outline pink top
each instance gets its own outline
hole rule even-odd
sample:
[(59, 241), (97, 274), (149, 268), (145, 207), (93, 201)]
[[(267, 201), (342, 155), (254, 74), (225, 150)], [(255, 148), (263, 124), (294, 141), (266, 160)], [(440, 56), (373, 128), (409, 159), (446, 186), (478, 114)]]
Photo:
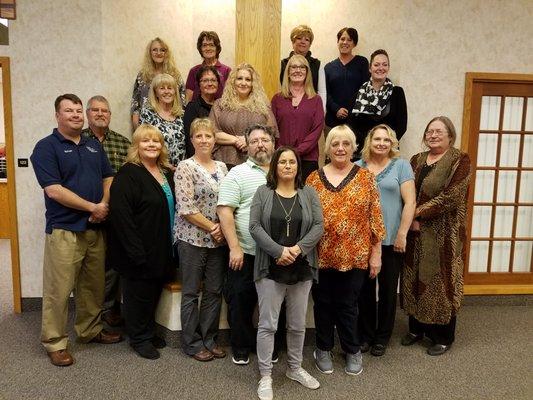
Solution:
[(318, 161), (319, 153), (318, 142), (324, 126), (324, 117), (323, 104), (319, 94), (310, 99), (305, 94), (298, 106), (294, 108), (291, 98), (285, 98), (278, 92), (273, 98), (271, 103), (272, 109), (276, 119), (279, 131), (279, 139), (277, 142), (278, 146), (289, 145), (294, 147), (298, 151), (300, 156), (303, 160)]

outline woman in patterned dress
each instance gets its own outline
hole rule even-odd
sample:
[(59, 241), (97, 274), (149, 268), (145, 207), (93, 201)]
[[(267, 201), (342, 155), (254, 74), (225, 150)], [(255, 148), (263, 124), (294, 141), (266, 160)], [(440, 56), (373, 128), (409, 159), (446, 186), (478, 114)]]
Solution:
[(336, 325), (342, 349), (346, 354), (345, 373), (357, 376), (362, 370), (362, 358), (357, 330), (357, 299), (366, 275), (375, 278), (381, 269), (381, 242), (385, 237), (385, 230), (376, 182), (373, 174), (351, 162), (351, 158), (357, 147), (354, 133), (344, 124), (332, 129), (326, 138), (325, 149), (331, 162), (319, 170), (311, 173), (306, 183), (316, 189), (323, 209), (325, 232), (318, 246), (319, 262), (319, 282), (313, 286), (314, 312), (316, 332), (316, 348), (314, 355), (317, 368), (325, 374), (334, 372), (330, 353), (334, 345), (334, 329)]
[(426, 336), (434, 343), (426, 352), (433, 356), (441, 355), (449, 349), (455, 338), (456, 315), (461, 304), (463, 296), (463, 272), (465, 257), (467, 194), (470, 177), (470, 161), (468, 155), (455, 148), (456, 133), (454, 125), (449, 118), (442, 116), (431, 119), (424, 132), (423, 143), (430, 149), (411, 157), (411, 165), (414, 171), (417, 197), (415, 219), (412, 223), (407, 239), (407, 248), (404, 266), (401, 275), (401, 306), (409, 316), (409, 331), (400, 342), (408, 347)]
[(170, 163), (175, 167), (181, 160), (185, 159), (186, 147), (185, 140), (184, 127), (182, 117), (184, 113), (183, 108), (183, 104), (180, 97), (176, 80), (170, 74), (159, 74), (154, 77), (150, 86), (148, 101), (141, 111), (140, 119), (141, 123), (151, 125), (159, 129), (165, 138), (165, 143), (168, 149)]
[(140, 113), (148, 98), (148, 94), (151, 82), (155, 75), (162, 73), (167, 73), (174, 77), (178, 85), (179, 91), (182, 101), (185, 99), (185, 90), (181, 75), (175, 64), (171, 51), (167, 44), (161, 38), (157, 37), (148, 43), (145, 53), (142, 67), (136, 78), (134, 85), (131, 103), (131, 110), (133, 129), (137, 128), (139, 124)]
[[(214, 126), (208, 118), (199, 118), (192, 122), (190, 131), (191, 141), (195, 151), (193, 156), (179, 163), (174, 176), (177, 200), (174, 233), (174, 240), (177, 245), (182, 276), (181, 321), (182, 327), (181, 339), (183, 351), (198, 361), (209, 361), (215, 358), (223, 358), (227, 353), (216, 344), (222, 298), (222, 288), (227, 262), (228, 251), (220, 226), (216, 210), (220, 180), (228, 173), (224, 163), (212, 160), (211, 155), (215, 142)], [(202, 292), (202, 300), (199, 308), (200, 292)]]

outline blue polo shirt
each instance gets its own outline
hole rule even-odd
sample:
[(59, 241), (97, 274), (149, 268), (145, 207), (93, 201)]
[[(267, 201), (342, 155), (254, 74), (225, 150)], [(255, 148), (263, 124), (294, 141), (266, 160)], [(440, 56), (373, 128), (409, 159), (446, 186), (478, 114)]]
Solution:
[[(44, 138), (37, 143), (30, 158), (38, 181), (42, 188), (56, 184), (61, 185), (89, 202), (99, 203), (103, 196), (103, 179), (114, 175), (107, 157), (100, 144), (97, 140), (81, 136), (78, 144), (60, 134), (55, 128), (51, 135)], [(45, 191), (46, 221), (46, 233), (50, 234), (54, 228), (77, 232), (88, 230), (88, 219), (91, 213), (67, 207), (49, 198)]]

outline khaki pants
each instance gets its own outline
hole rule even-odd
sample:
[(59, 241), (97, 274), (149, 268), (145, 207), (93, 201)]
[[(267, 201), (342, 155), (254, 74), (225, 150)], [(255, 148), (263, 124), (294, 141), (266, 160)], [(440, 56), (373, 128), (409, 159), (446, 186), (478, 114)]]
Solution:
[(68, 316), (68, 304), (70, 293), (74, 291), (74, 296), (76, 308), (75, 331), (80, 342), (87, 342), (94, 338), (102, 329), (101, 315), (104, 295), (104, 275), (105, 246), (102, 232), (97, 230), (89, 230), (82, 232), (73, 232), (60, 229), (54, 229), (51, 234), (46, 235), (45, 243), (43, 273), (43, 296), (41, 341), (48, 352), (60, 350), (67, 348), (68, 335), (66, 331)]

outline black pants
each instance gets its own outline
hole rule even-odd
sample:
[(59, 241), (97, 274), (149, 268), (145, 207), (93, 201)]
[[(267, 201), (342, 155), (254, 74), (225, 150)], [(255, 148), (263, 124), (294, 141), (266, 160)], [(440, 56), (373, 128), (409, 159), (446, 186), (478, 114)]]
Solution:
[(302, 160), (302, 178), (303, 182), (305, 182), (308, 176), (314, 171), (318, 169), (318, 162), (316, 161), (306, 160)]
[(357, 330), (357, 320), (358, 314), (357, 301), (365, 276), (369, 274), (367, 270), (355, 269), (343, 272), (332, 269), (319, 270), (319, 282), (313, 285), (312, 292), (314, 303), (314, 314), (316, 333), (316, 345), (319, 350), (330, 351), (334, 346), (334, 329), (336, 325), (341, 347), (345, 353), (356, 354), (360, 349), (360, 342)]
[(155, 314), (156, 310), (162, 290), (163, 283), (163, 279), (138, 279), (127, 277), (122, 277), (121, 281), (123, 297), (123, 316), (125, 320), (125, 327), (129, 337), (129, 342), (132, 347), (141, 347), (154, 338), (155, 324)]
[(393, 252), (393, 245), (388, 246), (382, 246), (382, 265), (381, 272), (377, 275), (377, 280), (379, 284), (378, 293), (379, 301), (376, 297), (376, 279), (370, 279), (369, 275), (366, 275), (358, 301), (359, 309), (359, 315), (358, 324), (361, 343), (378, 344), (387, 345), (392, 334), (395, 320), (398, 282), (402, 258), (401, 253)]
[(256, 347), (256, 332), (254, 328), (252, 320), (254, 311), (258, 300), (253, 278), (254, 261), (255, 257), (248, 254), (244, 254), (243, 268), (239, 270), (228, 269), (226, 283), (224, 289), (224, 296), (228, 306), (228, 322), (231, 329), (231, 343), (233, 354), (237, 356), (246, 356)]
[(428, 324), (420, 322), (413, 316), (409, 316), (409, 332), (417, 335), (424, 334), (435, 343), (445, 345), (451, 345), (455, 338), (456, 316), (453, 316), (448, 324)]

